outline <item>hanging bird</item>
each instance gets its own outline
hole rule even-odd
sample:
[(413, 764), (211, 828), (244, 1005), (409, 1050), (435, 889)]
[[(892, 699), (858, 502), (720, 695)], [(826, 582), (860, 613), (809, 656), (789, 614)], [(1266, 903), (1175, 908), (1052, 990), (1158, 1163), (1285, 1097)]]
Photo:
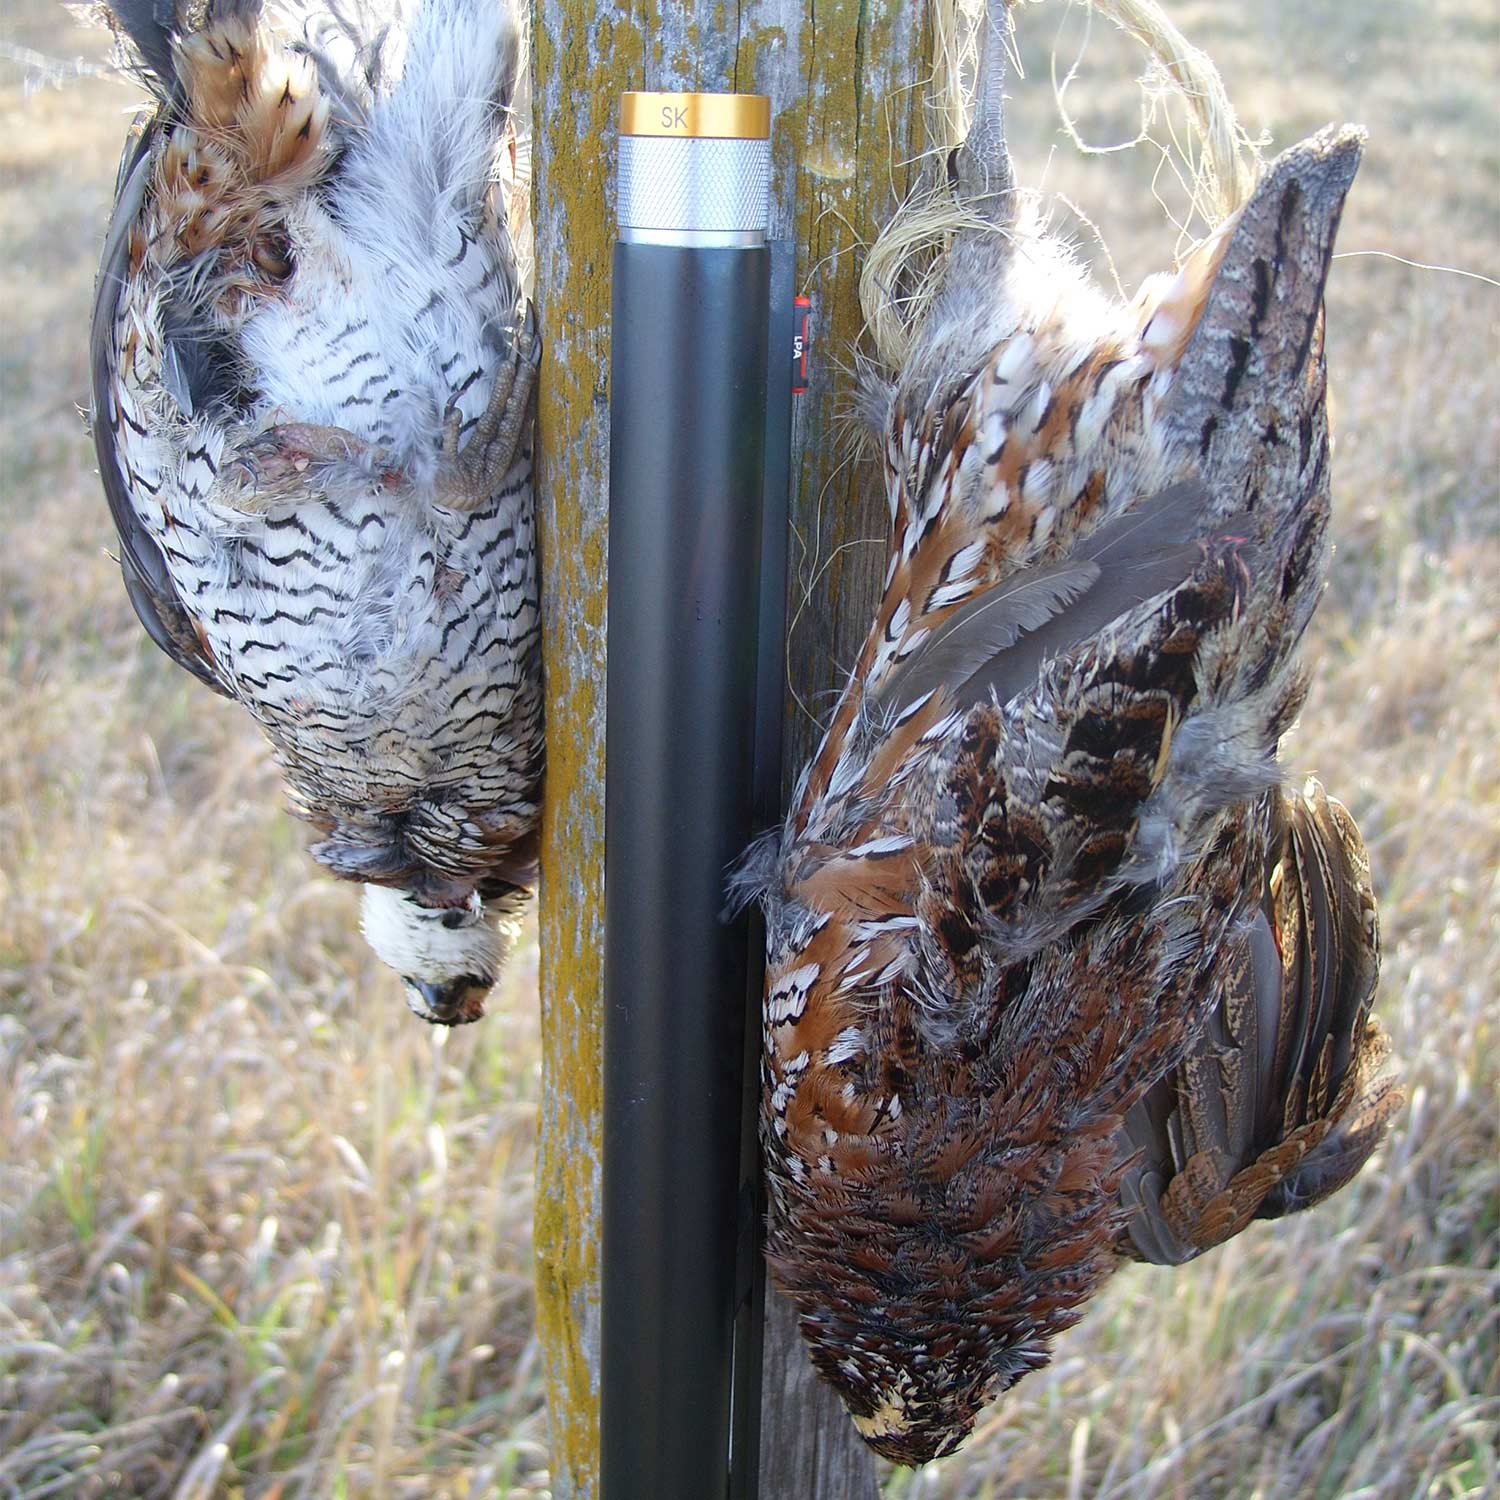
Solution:
[(538, 348), (495, 184), (519, 59), (516, 21), (501, 0), (424, 0), (415, 8), (299, 3), (276, 30), (258, 0), (115, 0), (107, 16), (155, 100), (128, 140), (96, 292), (92, 332), (93, 431), (128, 595), (151, 639), (200, 680), (249, 709), (272, 741), (295, 812), (321, 832), (312, 854), (335, 875), (364, 883), (362, 928), (376, 954), (404, 978), (409, 1006), (426, 1020), (450, 1024), (476, 1019), (503, 961), (510, 924), (534, 880), (543, 752), (531, 458), (531, 402)]
[(1129, 307), (1096, 291), (1015, 188), (1001, 128), (1006, 6), (989, 0), (974, 124), (949, 166), (960, 229), (900, 369), (866, 394), (895, 527), (883, 597), (847, 687), (780, 831), (749, 858), (742, 878), (766, 910), (762, 1130), (769, 1186), (768, 1258), (820, 1368), (876, 1451), (907, 1465), (955, 1450), (987, 1401), (1048, 1360), (1051, 1344), (1125, 1256), (1178, 1264), (1235, 1234), (1250, 1220), (1308, 1208), (1350, 1179), (1379, 1141), (1397, 1095), (1376, 1077), (1387, 1046), (1370, 1012), (1379, 953), (1368, 865), (1354, 822), (1314, 784), (1289, 792), (1276, 754), (1306, 689), (1297, 650), (1325, 581), (1329, 502), (1322, 297), (1336, 225), (1362, 149), (1358, 131), (1330, 129), (1279, 157), (1234, 217)]

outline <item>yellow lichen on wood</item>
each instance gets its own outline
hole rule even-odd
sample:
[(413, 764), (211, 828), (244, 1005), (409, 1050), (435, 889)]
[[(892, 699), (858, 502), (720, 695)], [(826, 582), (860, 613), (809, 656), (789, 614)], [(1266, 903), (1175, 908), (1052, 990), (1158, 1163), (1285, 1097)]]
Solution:
[(543, 820), (541, 902), (543, 1071), (534, 1234), (538, 1335), (543, 1351), (551, 1430), (553, 1494), (560, 1500), (584, 1500), (598, 1495), (598, 1405), (604, 802), (603, 795), (607, 441), (605, 412), (612, 228), (609, 210), (612, 116), (619, 93), (640, 83), (640, 35), (627, 16), (571, 1), (538, 5), (535, 17), (535, 204), (538, 314), (545, 337), (537, 420), (538, 519), (543, 577), (543, 640), (548, 736), (547, 794)]

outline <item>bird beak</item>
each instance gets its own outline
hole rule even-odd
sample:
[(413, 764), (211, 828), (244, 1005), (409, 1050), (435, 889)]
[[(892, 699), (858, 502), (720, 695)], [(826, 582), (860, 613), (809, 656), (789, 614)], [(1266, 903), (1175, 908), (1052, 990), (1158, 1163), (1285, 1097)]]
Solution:
[(432, 1024), (451, 1026), (469, 1024), (481, 1018), (490, 984), (474, 976), (465, 976), (438, 985), (417, 981), (410, 982), (407, 989), (407, 1006), (420, 1018)]

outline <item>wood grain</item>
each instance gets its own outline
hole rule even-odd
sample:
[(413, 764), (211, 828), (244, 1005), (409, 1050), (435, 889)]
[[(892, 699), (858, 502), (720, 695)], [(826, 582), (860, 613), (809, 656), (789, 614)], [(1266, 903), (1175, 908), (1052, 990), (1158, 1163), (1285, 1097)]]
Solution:
[(537, 506), (542, 565), (544, 673), (548, 735), (547, 791), (542, 833), (541, 972), (543, 1063), (534, 1235), (538, 1333), (543, 1349), (552, 1443), (553, 1493), (561, 1500), (594, 1500), (598, 1492), (598, 1407), (604, 794), (603, 790), (608, 347), (611, 154), (607, 145), (615, 98), (638, 68), (638, 34), (617, 10), (611, 45), (608, 16), (574, 0), (540, 0), (534, 10), (534, 211), (538, 314), (545, 341), (537, 419)]

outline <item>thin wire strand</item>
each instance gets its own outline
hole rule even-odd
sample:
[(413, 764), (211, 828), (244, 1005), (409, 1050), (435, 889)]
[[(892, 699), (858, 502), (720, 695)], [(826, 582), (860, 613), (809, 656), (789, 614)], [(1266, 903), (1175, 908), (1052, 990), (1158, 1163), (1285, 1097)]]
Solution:
[(1481, 273), (1458, 267), (1417, 261), (1391, 252), (1378, 249), (1358, 249), (1334, 253), (1333, 259), (1364, 257), (1384, 259), (1421, 271), (1446, 274), (1479, 282), (1500, 289), (1500, 280)]

